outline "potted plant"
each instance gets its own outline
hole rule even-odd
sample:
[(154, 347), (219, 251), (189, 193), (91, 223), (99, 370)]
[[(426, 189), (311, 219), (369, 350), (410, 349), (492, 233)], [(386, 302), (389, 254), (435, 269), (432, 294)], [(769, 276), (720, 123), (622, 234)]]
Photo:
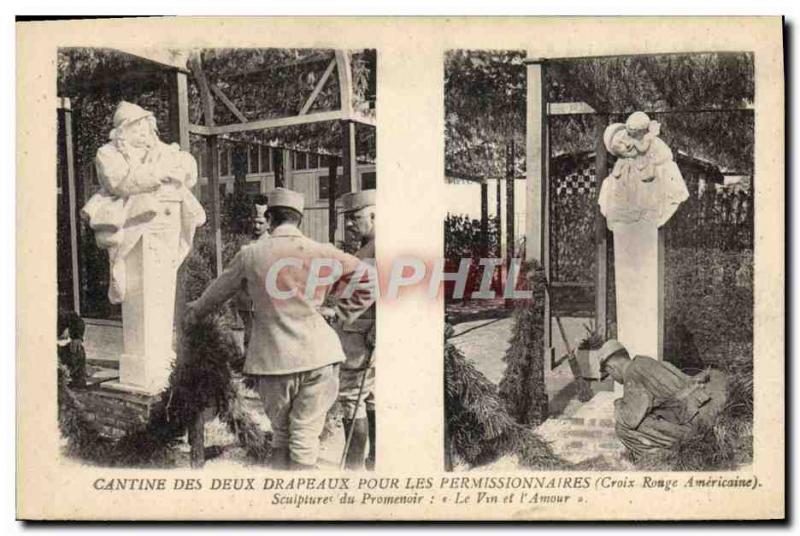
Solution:
[(581, 377), (592, 380), (597, 380), (601, 379), (601, 374), (598, 353), (605, 341), (603, 336), (599, 332), (594, 321), (588, 324), (583, 324), (586, 331), (586, 335), (579, 344), (577, 349), (576, 356)]

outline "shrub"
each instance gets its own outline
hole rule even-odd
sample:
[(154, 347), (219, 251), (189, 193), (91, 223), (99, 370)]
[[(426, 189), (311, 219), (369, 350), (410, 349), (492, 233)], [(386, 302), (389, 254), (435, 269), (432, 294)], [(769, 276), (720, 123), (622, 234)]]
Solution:
[(514, 325), (512, 338), (504, 359), (506, 366), (503, 377), (499, 385), (499, 392), (507, 407), (509, 414), (520, 423), (528, 425), (537, 425), (546, 420), (548, 413), (548, 402), (544, 379), (545, 367), (545, 358), (543, 345), (545, 277), (542, 268), (534, 261), (523, 265), (521, 273), (525, 282), (524, 288), (532, 291), (532, 299), (518, 301), (514, 311)]
[[(445, 409), (447, 450), (460, 460), (472, 466), (485, 465), (505, 454), (517, 454), (522, 465), (532, 468), (564, 468), (564, 462), (554, 454), (548, 445), (526, 427), (519, 424), (508, 412), (493, 383), (474, 367), (453, 344), (445, 342)], [(446, 333), (446, 338), (452, 330), (448, 327)]]

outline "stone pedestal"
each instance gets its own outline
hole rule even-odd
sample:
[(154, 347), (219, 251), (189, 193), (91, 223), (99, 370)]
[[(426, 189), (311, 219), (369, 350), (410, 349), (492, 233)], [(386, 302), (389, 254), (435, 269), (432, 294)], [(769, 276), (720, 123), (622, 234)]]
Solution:
[(126, 297), (122, 305), (124, 352), (120, 359), (120, 382), (116, 384), (106, 384), (108, 388), (146, 394), (158, 393), (166, 386), (175, 354), (173, 347), (173, 333), (176, 281), (181, 223), (181, 203), (177, 197), (161, 196), (159, 214), (150, 222), (141, 239), (126, 258)]
[[(614, 249), (617, 328), (617, 339), (624, 345), (631, 357), (642, 355), (658, 359), (662, 359), (663, 321), (663, 302), (661, 294), (663, 273), (663, 260), (662, 256), (663, 236), (655, 223), (646, 221), (616, 226), (614, 233)], [(622, 386), (616, 383), (615, 392), (622, 393)]]
[(647, 222), (640, 222), (631, 224), (619, 225), (614, 231), (614, 249), (617, 328), (618, 339), (626, 348), (631, 356), (644, 355), (657, 359), (661, 357), (662, 310), (659, 292), (661, 272), (659, 257), (659, 230), (655, 223)]

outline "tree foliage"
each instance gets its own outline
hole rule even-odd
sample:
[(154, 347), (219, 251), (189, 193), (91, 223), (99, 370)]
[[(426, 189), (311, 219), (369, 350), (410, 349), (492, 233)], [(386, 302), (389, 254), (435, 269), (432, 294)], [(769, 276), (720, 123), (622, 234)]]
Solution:
[[(153, 112), (162, 131), (166, 131), (168, 116), (168, 81), (166, 72), (154, 68), (148, 63), (116, 49), (82, 48), (59, 48), (57, 62), (59, 95), (71, 98), (77, 126), (76, 146), (80, 166), (90, 163), (98, 147), (107, 141), (114, 109), (121, 99), (134, 102)], [(335, 55), (332, 49), (250, 49), (200, 49), (192, 52), (199, 56), (205, 76), (220, 89), (249, 121), (253, 120), (297, 115)], [(339, 154), (341, 150), (341, 129), (338, 122), (334, 121), (230, 135), (237, 140), (253, 141), (302, 150)], [(350, 51), (353, 92), (353, 108), (366, 115), (374, 115), (375, 104), (376, 54), (374, 50)], [(339, 82), (334, 70), (309, 112), (339, 109)], [(357, 130), (357, 152), (362, 159), (375, 160), (375, 129), (358, 125)], [(189, 118), (194, 123), (205, 123), (203, 102), (194, 76), (189, 76)], [(221, 125), (241, 122), (217, 97), (214, 108), (214, 123)], [(161, 135), (170, 142), (168, 132)]]
[[(749, 174), (753, 168), (753, 113), (748, 108), (755, 99), (754, 67), (752, 53), (725, 53), (679, 54), (603, 57), (550, 61), (545, 64), (546, 97), (549, 103), (584, 102), (608, 118), (608, 122), (621, 121), (632, 111), (643, 110), (662, 123), (662, 136), (673, 149), (710, 161), (723, 168)], [(475, 176), (505, 176), (505, 148), (513, 138), (516, 145), (516, 170), (524, 170), (526, 90), (527, 85), (523, 51), (489, 51), (460, 50), (448, 52), (445, 63), (445, 153), (447, 170)], [(550, 150), (553, 155), (594, 150), (597, 142), (592, 117), (587, 115), (550, 116), (549, 122)]]
[(516, 153), (515, 164), (517, 173), (524, 169), (524, 145), (526, 98), (526, 78), (523, 62), (526, 53), (520, 51), (452, 50), (446, 54), (444, 87), (445, 99), (445, 161), (446, 169), (460, 174), (479, 177), (504, 177), (506, 173), (506, 148), (512, 139), (515, 143)]

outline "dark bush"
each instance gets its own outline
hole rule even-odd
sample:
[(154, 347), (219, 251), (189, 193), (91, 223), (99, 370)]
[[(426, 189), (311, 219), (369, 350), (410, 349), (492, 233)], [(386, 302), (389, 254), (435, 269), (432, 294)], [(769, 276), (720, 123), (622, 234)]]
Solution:
[(532, 291), (532, 298), (528, 300), (518, 300), (514, 312), (514, 325), (512, 338), (504, 359), (506, 367), (499, 385), (499, 393), (505, 404), (509, 413), (517, 422), (528, 425), (538, 425), (548, 418), (548, 400), (544, 380), (546, 364), (543, 345), (545, 280), (542, 268), (535, 261), (524, 264), (521, 272), (524, 283), (521, 288)]

